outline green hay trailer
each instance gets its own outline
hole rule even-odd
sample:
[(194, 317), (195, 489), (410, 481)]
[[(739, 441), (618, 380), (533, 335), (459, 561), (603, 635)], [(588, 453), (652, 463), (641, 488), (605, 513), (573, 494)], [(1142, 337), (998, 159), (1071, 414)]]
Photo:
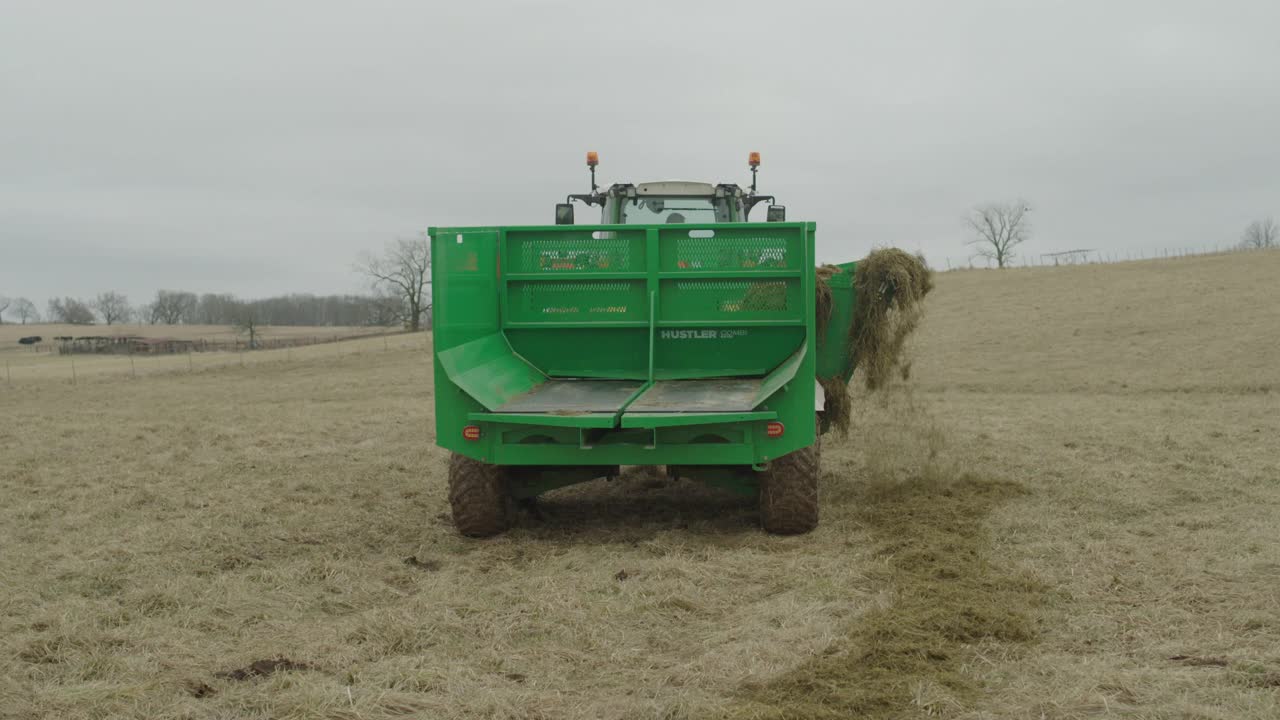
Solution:
[[(644, 186), (617, 186), (596, 194), (607, 219), (624, 220), (622, 206), (664, 219), (657, 223), (431, 228), (436, 442), (452, 453), (448, 478), (454, 520), (461, 534), (491, 536), (508, 528), (513, 502), (589, 479), (618, 476), (620, 465), (665, 466), (669, 476), (700, 480), (759, 497), (763, 527), (777, 533), (805, 533), (817, 525), (818, 436), (823, 430), (823, 394), (815, 379), (849, 375), (848, 330), (854, 302), (852, 262), (830, 278), (832, 315), (820, 338), (815, 316), (814, 222), (714, 222), (749, 212), (750, 195), (724, 195), (737, 209), (699, 223), (669, 216), (717, 203), (711, 185), (663, 182), (664, 193), (643, 196)], [(712, 194), (673, 195), (674, 185), (711, 189)]]

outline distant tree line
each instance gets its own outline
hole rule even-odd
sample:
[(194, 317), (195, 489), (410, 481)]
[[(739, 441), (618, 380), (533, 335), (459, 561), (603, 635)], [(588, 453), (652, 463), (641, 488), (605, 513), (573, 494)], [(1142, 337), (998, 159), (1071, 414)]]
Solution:
[(197, 293), (177, 290), (159, 290), (151, 301), (140, 305), (132, 305), (124, 294), (117, 292), (104, 292), (91, 299), (56, 297), (49, 300), (43, 316), (28, 298), (0, 298), (0, 322), (50, 322), (87, 325), (97, 323), (108, 325), (130, 322), (153, 324), (199, 324), (253, 327), (272, 325), (317, 326), (407, 326), (404, 298), (391, 295), (332, 295), (292, 294), (248, 301), (226, 293)]
[(187, 291), (159, 290), (153, 301), (136, 308), (139, 321), (155, 324), (188, 324), (239, 325), (250, 321), (258, 325), (355, 326), (363, 325), (382, 326), (396, 325), (395, 299), (373, 295), (330, 295), (292, 294), (256, 300), (242, 300), (233, 295), (209, 293), (198, 295)]
[[(8, 298), (0, 295), (0, 325), (5, 322), (25, 324), (29, 322), (39, 322), (40, 315), (34, 303), (25, 297)], [(5, 318), (6, 311), (9, 317), (7, 321)]]
[[(106, 325), (135, 321), (139, 323), (231, 325), (248, 335), (254, 344), (259, 326), (276, 325), (313, 326), (400, 326), (412, 331), (430, 327), (431, 310), (430, 291), (431, 259), (426, 235), (389, 241), (380, 255), (365, 253), (352, 269), (364, 276), (372, 292), (367, 295), (333, 295), (291, 294), (256, 300), (243, 300), (233, 295), (160, 289), (151, 301), (134, 307), (124, 294), (112, 291), (101, 293), (91, 300), (69, 297), (50, 299), (44, 319), (54, 323), (85, 324), (100, 322)], [(6, 311), (24, 323), (41, 321), (40, 314), (30, 299), (0, 297), (0, 324)]]

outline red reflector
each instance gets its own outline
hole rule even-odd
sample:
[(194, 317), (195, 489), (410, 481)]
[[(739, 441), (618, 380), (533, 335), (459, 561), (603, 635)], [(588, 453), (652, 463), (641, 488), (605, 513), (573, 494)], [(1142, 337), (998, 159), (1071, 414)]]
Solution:
[(464, 439), (473, 441), (481, 438), (481, 431), (479, 426), (470, 425), (464, 427), (462, 433)]
[(766, 427), (766, 433), (768, 437), (773, 438), (781, 437), (784, 433), (784, 427), (783, 423), (774, 421), (775, 422), (769, 422)]

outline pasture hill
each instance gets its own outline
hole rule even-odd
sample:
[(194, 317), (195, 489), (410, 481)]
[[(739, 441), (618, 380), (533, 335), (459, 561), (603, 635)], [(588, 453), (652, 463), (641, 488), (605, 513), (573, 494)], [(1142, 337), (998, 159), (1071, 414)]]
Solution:
[(643, 472), (552, 493), (502, 538), (476, 542), (459, 537), (448, 520), (444, 454), (432, 445), (430, 341), (352, 340), (331, 353), (257, 352), (252, 363), (204, 368), (161, 364), (133, 379), (112, 369), (71, 385), (60, 372), (33, 373), (0, 388), (0, 548), (0, 718), (184, 717), (689, 718), (1280, 718), (1280, 525), (1280, 251), (1108, 265), (941, 273), (928, 299), (909, 376), (870, 396), (855, 382), (851, 433), (824, 437), (821, 526), (811, 535), (778, 539), (758, 531), (755, 502)]

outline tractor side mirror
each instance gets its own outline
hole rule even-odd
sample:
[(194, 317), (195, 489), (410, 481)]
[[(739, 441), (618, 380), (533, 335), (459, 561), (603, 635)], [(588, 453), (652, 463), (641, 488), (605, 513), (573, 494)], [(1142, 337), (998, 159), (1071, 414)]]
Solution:
[(769, 205), (767, 211), (767, 222), (785, 222), (786, 218), (786, 207), (781, 205)]
[(574, 225), (574, 206), (570, 203), (560, 203), (556, 205), (555, 216), (555, 225)]

